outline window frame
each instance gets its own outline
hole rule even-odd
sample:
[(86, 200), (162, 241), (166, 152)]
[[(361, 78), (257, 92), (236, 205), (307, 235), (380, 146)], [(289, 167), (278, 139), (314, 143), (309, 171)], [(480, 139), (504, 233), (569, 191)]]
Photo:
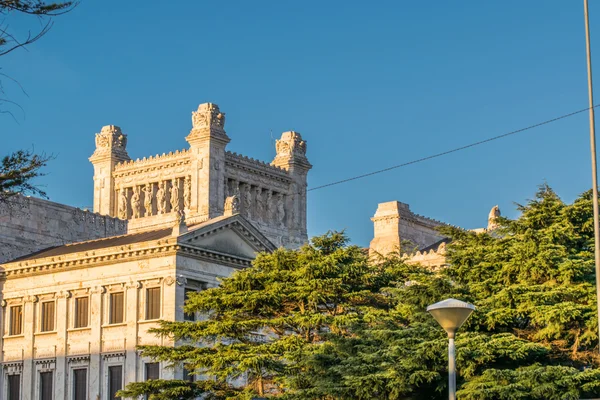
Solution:
[[(78, 296), (73, 298), (73, 329), (85, 329), (90, 327), (90, 295), (84, 295), (82, 296)], [(86, 324), (79, 326), (78, 322), (79, 322), (78, 318), (79, 314), (78, 302), (83, 299), (86, 299), (87, 303), (86, 312)]]
[(11, 395), (11, 389), (12, 387), (11, 382), (11, 378), (12, 378), (16, 376), (18, 380), (18, 400), (22, 398), (23, 393), (22, 392), (22, 373), (10, 373), (12, 374), (7, 374), (5, 375), (6, 379), (6, 398), (10, 400), (11, 398), (10, 393)]
[[(186, 287), (185, 289), (184, 287), (184, 306), (188, 299), (188, 293), (197, 293), (200, 291), (198, 290), (190, 287)], [(186, 313), (184, 310), (184, 321), (193, 322), (195, 322), (197, 319), (196, 313)]]
[(124, 389), (124, 379), (125, 373), (124, 365), (120, 363), (114, 363), (116, 364), (111, 364), (107, 366), (107, 391), (108, 399), (111, 400), (117, 398), (117, 397), (112, 398), (110, 397), (111, 393), (111, 386), (112, 382), (111, 375), (111, 370), (114, 368), (120, 368), (121, 372), (120, 377), (121, 377), (120, 388), (116, 391)]
[(150, 378), (153, 379), (160, 379), (161, 377), (161, 373), (160, 363), (158, 362), (144, 362), (144, 381), (148, 381), (149, 380), (148, 375), (148, 366), (152, 365), (156, 365), (157, 370), (157, 374), (158, 373), (156, 378)]
[(76, 377), (76, 371), (81, 371), (81, 370), (85, 371), (85, 385), (84, 383), (85, 390), (85, 394), (84, 399), (87, 399), (89, 390), (89, 366), (75, 366), (71, 369), (70, 378), (71, 376), (70, 389), (70, 400), (79, 400), (76, 398), (77, 390), (76, 392), (77, 387), (76, 386), (77, 382)]
[[(144, 314), (144, 320), (149, 321), (157, 320), (161, 318), (162, 314), (162, 298), (163, 290), (161, 286), (151, 286), (145, 288), (144, 297), (145, 302), (144, 307), (145, 307)], [(152, 315), (152, 319), (150, 316), (150, 311), (149, 294), (151, 290), (158, 290), (158, 300), (157, 311), (158, 315), (156, 316)]]
[(54, 371), (52, 370), (39, 370), (37, 371), (38, 379), (38, 388), (39, 394), (38, 398), (41, 400), (46, 400), (44, 399), (43, 380), (42, 375), (49, 374), (50, 374), (50, 386), (51, 384), (50, 391), (50, 400), (54, 399), (55, 389), (56, 389), (54, 380), (55, 376)]
[[(108, 325), (115, 325), (122, 324), (126, 322), (126, 304), (125, 295), (126, 297), (125, 291), (112, 291), (108, 293)], [(122, 304), (121, 303), (122, 308), (121, 313), (121, 321), (113, 321), (113, 295), (120, 295), (122, 296), (121, 300)]]
[[(45, 300), (39, 302), (39, 311), (38, 332), (43, 333), (56, 332), (56, 300)], [(52, 326), (51, 329), (44, 329), (44, 319), (45, 315), (44, 310), (44, 305), (48, 304), (53, 303), (53, 308), (52, 313), (53, 313), (51, 322)]]
[[(14, 304), (9, 306), (9, 318), (7, 318), (8, 322), (8, 336), (20, 336), (24, 334), (23, 332), (24, 316), (24, 308), (23, 304)], [(17, 308), (21, 309), (20, 310), (20, 318), (19, 331), (15, 333), (13, 329), (13, 309)]]

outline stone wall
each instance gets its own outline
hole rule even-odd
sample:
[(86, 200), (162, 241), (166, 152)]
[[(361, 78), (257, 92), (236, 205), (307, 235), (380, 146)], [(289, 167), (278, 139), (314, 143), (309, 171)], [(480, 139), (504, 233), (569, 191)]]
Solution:
[(53, 246), (80, 241), (96, 239), (127, 233), (127, 222), (119, 219), (93, 213), (69, 206), (37, 198), (21, 196), (12, 196), (6, 203), (0, 203), (0, 263), (4, 262)]

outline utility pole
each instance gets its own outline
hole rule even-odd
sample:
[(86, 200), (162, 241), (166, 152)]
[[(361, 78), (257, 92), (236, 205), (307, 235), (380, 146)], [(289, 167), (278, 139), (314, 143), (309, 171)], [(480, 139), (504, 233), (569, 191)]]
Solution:
[(599, 214), (598, 193), (597, 170), (596, 145), (595, 136), (595, 121), (593, 95), (592, 74), (591, 56), (590, 35), (588, 9), (588, 0), (584, 0), (584, 14), (585, 20), (586, 42), (587, 65), (588, 79), (589, 109), (590, 132), (591, 162), (592, 160), (593, 199), (594, 237), (595, 270), (596, 280), (597, 314), (598, 318), (599, 350), (600, 352), (600, 225)]

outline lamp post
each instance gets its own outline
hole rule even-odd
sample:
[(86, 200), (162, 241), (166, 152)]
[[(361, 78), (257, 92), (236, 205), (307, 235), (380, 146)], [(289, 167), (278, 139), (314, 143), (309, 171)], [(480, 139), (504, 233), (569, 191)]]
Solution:
[(448, 386), (449, 392), (449, 400), (456, 400), (456, 378), (455, 355), (455, 346), (454, 342), (455, 334), (476, 308), (474, 305), (458, 300), (450, 298), (428, 306), (427, 310), (448, 334), (449, 342), (448, 352), (449, 368), (448, 366), (449, 380)]
[[(594, 239), (596, 286), (597, 316), (600, 317), (600, 222), (599, 215), (598, 192), (597, 167), (596, 149), (595, 126), (594, 104), (593, 97), (592, 71), (590, 37), (588, 6), (588, 0), (584, 0), (584, 16), (585, 22), (586, 44), (587, 67), (588, 77), (589, 118), (590, 130), (590, 141), (592, 168), (593, 207), (594, 227)], [(600, 331), (600, 323), (599, 325), (599, 333)]]

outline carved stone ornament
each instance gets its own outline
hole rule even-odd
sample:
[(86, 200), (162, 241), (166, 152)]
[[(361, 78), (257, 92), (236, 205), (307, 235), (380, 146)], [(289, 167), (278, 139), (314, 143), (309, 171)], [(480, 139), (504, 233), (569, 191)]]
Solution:
[(501, 215), (501, 213), (498, 205), (495, 205), (491, 210), (488, 216), (488, 225), (487, 229), (489, 230), (493, 230), (499, 227), (498, 226), (497, 220)]
[(138, 289), (142, 288), (142, 286), (141, 282), (137, 282), (137, 281), (135, 282), (130, 282), (127, 286), (126, 284), (126, 288), (131, 289)]
[(174, 277), (170, 276), (167, 276), (164, 280), (165, 284), (169, 286), (173, 285), (175, 282), (176, 281)]
[(187, 285), (188, 281), (187, 278), (181, 275), (179, 275), (176, 280), (178, 286), (183, 286)]
[(306, 143), (298, 132), (292, 131), (284, 132), (279, 140), (276, 141), (276, 147), (277, 157), (283, 157), (306, 158)]
[(225, 216), (229, 216), (240, 213), (240, 205), (239, 196), (235, 195), (226, 198), (224, 206), (224, 214)]
[(159, 182), (158, 187), (156, 194), (156, 196), (157, 210), (158, 214), (164, 214), (166, 211), (166, 184), (163, 180), (163, 182)]
[(7, 304), (6, 300), (2, 300), (0, 303), (1, 308), (2, 307), (6, 307)]
[(121, 219), (127, 219), (127, 205), (128, 201), (127, 198), (126, 189), (121, 188), (119, 192), (118, 209), (118, 217)]
[(200, 104), (197, 111), (192, 112), (192, 118), (193, 130), (207, 129), (208, 128), (224, 132), (225, 118), (225, 113), (220, 112), (218, 105), (211, 103), (203, 103), (205, 104)]
[(118, 126), (112, 125), (103, 126), (100, 132), (96, 134), (95, 140), (96, 144), (96, 149), (93, 155), (101, 155), (107, 153), (111, 153), (116, 154), (128, 159), (126, 150), (127, 140), (127, 135), (124, 134)]
[(132, 212), (132, 218), (139, 218), (141, 215), (141, 210), (140, 187), (138, 186), (133, 187), (133, 192), (130, 201)]

